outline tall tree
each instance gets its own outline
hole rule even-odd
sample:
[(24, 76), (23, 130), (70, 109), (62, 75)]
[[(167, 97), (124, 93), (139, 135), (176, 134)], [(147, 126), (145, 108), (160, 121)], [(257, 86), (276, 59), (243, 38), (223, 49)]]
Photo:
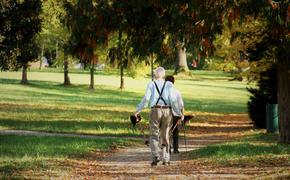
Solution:
[(120, 89), (124, 89), (124, 64), (123, 53), (124, 55), (123, 50), (127, 51), (126, 50), (125, 47), (126, 49), (127, 36), (125, 36), (126, 41), (122, 41), (123, 34), (126, 33), (127, 33), (128, 26), (126, 16), (126, 10), (127, 12), (126, 6), (127, 8), (126, 3), (123, 2), (125, 1), (121, 1), (115, 0), (117, 1), (113, 1), (113, 12), (110, 13), (113, 15), (112, 19), (114, 19), (114, 27), (111, 28), (115, 29), (113, 30), (118, 32), (118, 43), (117, 54), (117, 58), (119, 62), (120, 72)]
[(159, 55), (167, 42), (166, 37), (169, 36), (176, 41), (174, 45), (177, 47), (178, 61), (176, 71), (187, 70), (186, 54), (185, 49), (192, 50), (197, 49), (198, 56), (206, 56), (214, 50), (213, 41), (216, 33), (221, 33), (223, 23), (223, 18), (226, 13), (224, 0), (216, 1), (211, 0), (207, 1), (196, 0), (192, 1), (148, 1), (143, 0), (133, 1), (126, 1), (130, 7), (128, 12), (131, 18), (127, 20), (130, 27), (129, 40), (136, 53), (141, 56), (155, 57), (154, 54)]
[(79, 0), (75, 2), (66, 1), (64, 5), (66, 11), (65, 22), (71, 33), (70, 38), (70, 53), (80, 59), (84, 62), (90, 64), (90, 88), (94, 90), (94, 76), (95, 66), (98, 61), (98, 56), (96, 50), (101, 45), (106, 45), (109, 33), (109, 29), (108, 27), (110, 24), (109, 15), (108, 11), (111, 9), (106, 1)]
[[(61, 66), (63, 63), (64, 71), (64, 85), (70, 85), (70, 82), (68, 72), (69, 72), (68, 65), (69, 64), (68, 59), (68, 55), (67, 48), (68, 40), (70, 35), (68, 30), (62, 22), (65, 12), (62, 1), (47, 0), (42, 0), (43, 11), (41, 15), (42, 21), (42, 29), (38, 36), (38, 40), (41, 47), (41, 58), (45, 51), (55, 52), (55, 59), (60, 61)], [(61, 55), (63, 55), (63, 59), (60, 60)], [(40, 63), (42, 62), (40, 58)]]
[(38, 47), (35, 42), (35, 38), (36, 34), (40, 31), (41, 27), (41, 21), (40, 17), (41, 9), (41, 0), (26, 0), (22, 1), (14, 0), (6, 1), (5, 6), (2, 6), (1, 17), (1, 21), (4, 25), (1, 29), (1, 36), (4, 37), (1, 43), (0, 49), (1, 53), (1, 70), (15, 70), (22, 67), (22, 78), (21, 82), (24, 84), (28, 83), (27, 76), (27, 71), (28, 63), (37, 59), (38, 55)]
[(141, 59), (147, 59), (147, 63), (151, 63), (151, 75), (152, 77), (153, 64), (156, 59), (156, 55), (159, 54), (161, 48), (166, 34), (165, 30), (161, 21), (161, 15), (157, 10), (152, 4), (152, 1), (140, 0), (135, 1), (133, 0), (125, 1), (127, 10), (125, 17), (127, 21), (128, 25), (127, 33), (128, 39), (128, 45), (133, 48), (133, 54)]
[(196, 54), (199, 59), (207, 56), (214, 50), (213, 41), (217, 33), (221, 33), (223, 22), (224, 14), (226, 14), (225, 6), (224, 1), (215, 1), (209, 0), (205, 1), (197, 0), (192, 1), (175, 1), (172, 3), (155, 3), (155, 7), (161, 7), (163, 13), (162, 20), (166, 26), (166, 31), (172, 35), (176, 42), (177, 58), (176, 67), (175, 72), (183, 71), (187, 71), (186, 50)]
[(277, 60), (278, 94), (278, 102), (279, 124), (279, 139), (280, 143), (289, 144), (290, 142), (290, 78), (289, 74), (290, 68), (289, 48), (290, 50), (290, 4), (289, 0), (280, 0), (276, 1), (268, 0), (264, 0), (262, 1), (244, 1), (237, 3), (233, 3), (231, 13), (232, 19), (236, 19), (234, 17), (241, 19), (244, 19), (248, 16), (252, 16), (256, 18), (263, 18), (266, 22), (265, 29), (261, 42), (256, 43), (253, 51), (250, 51), (252, 58), (258, 60), (262, 57), (267, 57), (267, 52), (273, 52), (273, 58)]

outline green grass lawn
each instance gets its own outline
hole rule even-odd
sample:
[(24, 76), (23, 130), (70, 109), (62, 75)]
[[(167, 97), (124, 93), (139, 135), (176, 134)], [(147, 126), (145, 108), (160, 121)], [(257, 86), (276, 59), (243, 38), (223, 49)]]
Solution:
[[(139, 131), (132, 129), (128, 118), (130, 114), (134, 112), (137, 104), (139, 103), (142, 97), (149, 79), (133, 79), (126, 76), (125, 81), (126, 89), (122, 91), (118, 89), (119, 85), (119, 77), (114, 75), (103, 75), (99, 74), (95, 76), (96, 90), (92, 91), (88, 89), (89, 75), (85, 74), (74, 73), (70, 74), (71, 81), (73, 85), (69, 87), (61, 86), (63, 74), (52, 72), (28, 72), (28, 78), (31, 84), (23, 86), (19, 82), (21, 72), (0, 72), (0, 129), (15, 129), (36, 130), (54, 132), (86, 133), (95, 134), (120, 135), (139, 135)], [(191, 79), (183, 80), (179, 78), (176, 82), (176, 87), (181, 91), (184, 98), (187, 113), (201, 112), (222, 113), (246, 113), (246, 104), (248, 97), (246, 89), (247, 84), (243, 82), (236, 82), (225, 80), (220, 80), (219, 78), (228, 78), (228, 75), (221, 72), (198, 72), (194, 72)], [(147, 122), (148, 110), (145, 110), (143, 114), (144, 119), (143, 123)]]
[(290, 145), (277, 144), (278, 136), (277, 134), (266, 134), (261, 132), (246, 137), (242, 139), (220, 144), (210, 145), (206, 147), (195, 150), (187, 154), (190, 158), (196, 161), (205, 165), (221, 166), (225, 166), (252, 167), (265, 167), (270, 166), (285, 167), (289, 166), (290, 158)]
[[(58, 175), (68, 173), (69, 169), (60, 163), (68, 159), (72, 160), (76, 160), (84, 158), (88, 158), (89, 154), (94, 154), (94, 157), (98, 157), (96, 153), (109, 150), (110, 147), (121, 147), (130, 145), (136, 142), (122, 139), (112, 139), (108, 138), (104, 139), (91, 139), (83, 138), (61, 137), (36, 137), (26, 136), (4, 135), (0, 135), (0, 140), (1, 144), (0, 149), (0, 178), (23, 178), (24, 172), (30, 170), (34, 173), (44, 173), (40, 176), (54, 176), (51, 174), (47, 174), (48, 170), (57, 173)], [(30, 177), (35, 176), (30, 174)], [(60, 164), (56, 163), (57, 160)]]
[[(75, 72), (70, 74), (70, 78), (73, 85), (68, 87), (61, 85), (63, 81), (63, 74), (59, 72), (28, 72), (29, 85), (20, 85), (21, 72), (0, 72), (0, 129), (12, 129), (72, 133), (79, 133), (103, 135), (112, 135), (120, 137), (119, 139), (93, 139), (41, 137), (0, 136), (1, 147), (0, 148), (0, 171), (3, 177), (13, 177), (15, 172), (34, 168), (46, 171), (51, 168), (54, 160), (63, 160), (67, 158), (78, 158), (93, 152), (98, 149), (106, 150), (113, 142), (119, 145), (129, 144), (122, 136), (141, 136), (139, 129), (133, 129), (129, 120), (129, 115), (134, 112), (143, 95), (150, 78), (133, 79), (129, 77), (125, 77), (125, 85), (126, 89), (121, 91), (119, 88), (119, 78), (116, 73), (97, 72), (95, 77), (96, 89), (93, 91), (88, 89), (89, 79), (89, 75), (85, 73)], [(231, 113), (246, 113), (246, 103), (248, 99), (248, 94), (246, 90), (247, 84), (243, 82), (228, 81), (230, 75), (220, 72), (214, 72), (194, 71), (190, 78), (181, 76), (177, 77), (176, 86), (182, 93), (185, 101), (186, 113), (190, 113), (203, 112), (228, 114)], [(148, 122), (148, 109), (142, 112), (143, 118), (141, 125), (145, 127)]]

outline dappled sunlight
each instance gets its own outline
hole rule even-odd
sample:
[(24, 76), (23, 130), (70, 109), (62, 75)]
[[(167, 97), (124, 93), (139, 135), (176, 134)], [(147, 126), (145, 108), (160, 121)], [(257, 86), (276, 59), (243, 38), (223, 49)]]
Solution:
[(187, 125), (188, 135), (189, 137), (196, 138), (200, 138), (209, 139), (207, 138), (216, 139), (224, 139), (242, 137), (251, 134), (255, 133), (256, 130), (254, 130), (253, 126), (250, 119), (249, 119), (248, 115), (244, 114), (230, 114), (226, 115), (210, 113), (196, 113), (196, 115), (192, 121)]
[[(265, 163), (270, 167), (269, 161), (273, 160), (281, 165), (289, 166), (281, 161), (289, 158), (288, 151), (262, 138), (254, 141), (251, 139), (264, 132), (263, 130), (254, 130), (253, 125), (246, 112), (246, 104), (248, 97), (246, 90), (246, 84), (229, 81), (225, 81), (220, 75), (218, 79), (210, 76), (206, 77), (193, 78), (186, 80), (177, 80), (176, 85), (183, 95), (185, 103), (185, 114), (195, 116), (186, 126), (186, 128), (180, 127), (180, 155), (172, 154), (172, 165), (164, 167), (160, 166), (153, 169), (149, 166), (150, 155), (149, 148), (142, 143), (149, 139), (149, 128), (148, 123), (149, 109), (144, 110), (141, 114), (143, 120), (133, 128), (129, 116), (134, 112), (144, 93), (148, 79), (142, 78), (138, 80), (126, 78), (126, 90), (119, 90), (115, 82), (118, 76), (96, 75), (105, 79), (98, 81), (95, 91), (89, 90), (82, 78), (87, 77), (87, 74), (73, 74), (71, 76), (83, 82), (67, 87), (61, 85), (62, 79), (53, 79), (62, 77), (61, 73), (44, 73), (35, 72), (30, 74), (38, 75), (31, 77), (30, 84), (25, 86), (19, 84), (18, 80), (13, 73), (0, 73), (10, 76), (0, 80), (0, 123), (1, 137), (6, 135), (27, 139), (36, 135), (45, 142), (36, 141), (35, 146), (38, 152), (37, 157), (42, 158), (44, 163), (43, 168), (52, 167), (49, 173), (39, 170), (32, 177), (44, 176), (68, 178), (71, 173), (75, 177), (81, 177), (86, 175), (90, 177), (117, 177), (131, 175), (135, 177), (144, 177), (144, 170), (150, 172), (153, 178), (159, 174), (166, 174), (170, 177), (185, 177), (189, 174), (195, 173), (200, 174), (204, 173), (211, 174), (222, 173), (229, 176), (238, 175), (239, 164), (243, 165), (254, 156), (253, 166), (263, 162), (255, 160), (259, 157), (265, 159)], [(35, 154), (27, 155), (28, 160), (22, 159), (24, 155), (19, 155), (21, 160), (17, 161), (10, 157), (6, 158), (11, 167), (4, 165), (0, 167), (6, 169), (9, 175), (9, 168), (13, 170), (18, 166), (40, 168)], [(130, 148), (118, 144), (104, 144), (108, 137), (117, 140), (121, 138), (131, 142), (137, 140), (139, 141)], [(60, 141), (56, 144), (52, 142), (50, 138), (61, 138), (78, 138), (82, 139), (75, 142)], [(109, 154), (98, 152), (99, 145), (109, 148)], [(220, 148), (224, 142), (230, 143), (223, 146), (225, 150), (232, 149), (228, 156), (224, 156), (224, 152)], [(19, 168), (18, 174), (26, 175), (30, 172), (25, 168)], [(215, 146), (202, 155), (197, 151), (211, 146)], [(64, 151), (67, 147), (77, 150), (70, 154)], [(250, 142), (240, 143), (239, 139), (248, 138)], [(51, 144), (57, 145), (55, 149), (46, 149)], [(47, 156), (51, 156), (52, 160), (47, 160), (44, 154), (48, 150)], [(255, 152), (245, 151), (240, 153), (245, 149), (251, 149)], [(267, 158), (264, 152), (271, 152)], [(213, 165), (217, 165), (216, 169), (211, 171)], [(258, 172), (253, 170), (246, 175)], [(51, 78), (43, 78), (49, 74)], [(239, 142), (235, 144), (229, 144), (234, 141)], [(231, 173), (227, 173), (229, 165)], [(11, 153), (18, 153), (14, 149)], [(15, 163), (15, 166), (11, 166), (11, 162)], [(86, 151), (81, 153), (81, 148)], [(56, 154), (54, 150), (60, 150)], [(65, 163), (65, 169), (61, 168)]]

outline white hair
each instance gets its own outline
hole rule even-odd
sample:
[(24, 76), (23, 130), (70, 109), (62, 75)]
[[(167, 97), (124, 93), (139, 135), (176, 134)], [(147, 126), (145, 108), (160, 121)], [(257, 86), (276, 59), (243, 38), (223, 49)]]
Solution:
[(154, 75), (156, 79), (163, 78), (165, 77), (165, 69), (162, 67), (157, 67), (154, 72)]

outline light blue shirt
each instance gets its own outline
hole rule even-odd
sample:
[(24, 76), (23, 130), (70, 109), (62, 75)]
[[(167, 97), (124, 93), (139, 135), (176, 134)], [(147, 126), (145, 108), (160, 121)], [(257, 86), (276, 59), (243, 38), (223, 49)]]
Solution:
[[(155, 106), (157, 101), (159, 97), (159, 95), (156, 89), (155, 85), (153, 81), (152, 81), (148, 83), (145, 94), (140, 103), (137, 107), (137, 112), (140, 112), (141, 110), (149, 105), (151, 107)], [(163, 100), (164, 99), (168, 106), (171, 106), (176, 115), (180, 116), (182, 115), (181, 110), (178, 105), (177, 99), (175, 94), (174, 93), (173, 85), (171, 82), (167, 81), (164, 88), (162, 95)], [(155, 80), (155, 81), (160, 92), (161, 92), (163, 85), (165, 81), (162, 79), (158, 79), (160, 80)], [(160, 99), (157, 105), (163, 106), (166, 104)]]
[[(173, 94), (176, 98), (176, 102), (177, 102), (178, 109), (182, 110), (184, 108), (184, 104), (182, 96), (180, 92), (180, 91), (175, 88), (173, 90)], [(178, 112), (175, 112), (174, 108), (173, 110), (172, 108), (172, 112), (174, 116), (179, 116)]]

